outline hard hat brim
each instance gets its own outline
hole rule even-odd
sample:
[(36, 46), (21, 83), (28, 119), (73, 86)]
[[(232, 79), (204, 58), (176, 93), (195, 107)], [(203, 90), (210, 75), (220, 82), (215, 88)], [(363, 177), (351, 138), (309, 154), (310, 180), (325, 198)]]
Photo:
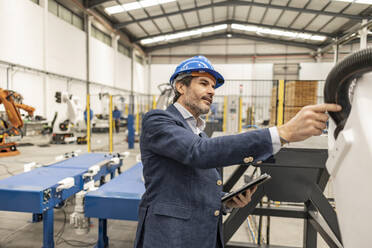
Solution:
[(190, 74), (191, 77), (191, 72), (197, 72), (195, 71), (202, 72), (206, 72), (212, 75), (216, 80), (216, 84), (215, 89), (218, 88), (224, 84), (224, 80), (223, 76), (219, 73), (217, 71), (206, 68), (194, 68), (196, 69), (192, 69), (184, 71), (183, 71), (180, 73), (172, 75), (172, 76), (170, 79), (170, 83), (173, 87), (174, 81), (177, 77), (178, 75), (183, 74)]

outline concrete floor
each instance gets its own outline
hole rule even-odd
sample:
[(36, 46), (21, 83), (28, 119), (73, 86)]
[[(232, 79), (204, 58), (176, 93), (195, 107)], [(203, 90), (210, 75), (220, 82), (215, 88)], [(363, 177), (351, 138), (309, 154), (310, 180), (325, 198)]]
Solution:
[[(17, 156), (0, 158), (0, 179), (10, 176), (9, 172), (13, 174), (18, 174), (23, 172), (23, 164), (33, 162), (44, 164), (54, 161), (55, 157), (65, 153), (80, 150), (82, 153), (87, 151), (86, 145), (51, 145), (48, 147), (37, 146), (48, 143), (49, 137), (45, 136), (41, 137), (37, 136), (31, 137), (24, 137), (21, 143), (33, 143), (35, 146), (25, 146), (19, 147), (21, 154)], [(0, 211), (0, 248), (40, 248), (42, 245), (42, 223), (31, 223), (31, 214), (27, 213), (10, 212)], [(271, 225), (270, 236), (271, 244), (293, 247), (302, 247), (303, 227), (303, 221), (297, 219), (271, 218)], [(136, 222), (128, 221), (108, 220), (108, 233), (110, 240), (110, 247), (132, 248), (137, 224)], [(62, 237), (77, 247), (93, 247), (93, 243), (97, 240), (97, 220), (93, 218), (90, 232), (85, 235), (76, 235), (69, 224), (69, 214), (73, 211), (72, 206), (67, 206), (65, 210), (67, 217), (67, 222)], [(103, 152), (108, 151), (108, 134), (93, 134), (92, 139), (92, 151)], [(252, 239), (249, 233), (248, 224), (244, 223), (232, 238), (232, 241), (245, 242), (251, 242)], [(123, 152), (128, 150), (127, 144), (123, 142), (125, 138), (124, 133), (114, 134), (114, 152)], [(55, 209), (55, 216), (54, 233), (57, 234), (63, 226), (64, 220), (64, 211)], [(126, 170), (136, 163), (136, 157), (139, 152), (138, 144), (136, 144), (135, 149), (130, 150), (130, 156), (123, 162)], [(60, 248), (72, 246), (55, 237), (56, 247)], [(328, 247), (319, 235), (318, 248), (323, 248)], [(225, 176), (227, 177), (234, 167), (225, 168)], [(313, 140), (309, 143), (319, 147), (319, 140)], [(333, 193), (328, 187), (325, 194), (329, 195)], [(90, 243), (90, 246), (83, 246)]]

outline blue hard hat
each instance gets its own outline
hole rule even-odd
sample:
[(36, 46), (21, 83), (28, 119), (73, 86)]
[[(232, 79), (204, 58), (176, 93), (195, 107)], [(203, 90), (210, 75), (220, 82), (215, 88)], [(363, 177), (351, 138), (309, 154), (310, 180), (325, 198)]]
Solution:
[(216, 84), (215, 88), (217, 88), (223, 85), (224, 83), (224, 79), (222, 75), (216, 71), (214, 69), (212, 65), (208, 59), (206, 57), (202, 56), (195, 56), (193, 57), (188, 59), (182, 62), (177, 66), (175, 71), (171, 77), (170, 79), (170, 83), (173, 87), (174, 81), (179, 75), (186, 74), (191, 74), (191, 72), (206, 72), (212, 75), (216, 80)]

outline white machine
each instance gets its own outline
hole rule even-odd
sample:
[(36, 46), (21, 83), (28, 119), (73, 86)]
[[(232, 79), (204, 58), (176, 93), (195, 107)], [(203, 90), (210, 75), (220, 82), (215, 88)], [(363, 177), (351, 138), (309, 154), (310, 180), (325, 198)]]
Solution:
[(65, 143), (72, 143), (76, 141), (76, 138), (73, 131), (81, 130), (82, 126), (84, 122), (83, 118), (84, 116), (83, 111), (83, 107), (81, 103), (80, 98), (76, 97), (77, 96), (70, 95), (66, 92), (57, 92), (56, 94), (57, 102), (63, 103), (67, 103), (67, 110), (65, 115), (59, 114), (56, 122), (58, 126), (54, 128), (55, 132), (53, 132), (52, 137), (52, 143), (56, 143), (60, 144)]
[[(372, 217), (371, 205), (372, 187), (372, 113), (371, 109), (372, 105), (372, 47), (353, 54), (335, 66), (335, 67), (328, 76), (325, 88), (325, 98), (326, 102), (332, 102), (340, 104), (343, 108), (342, 112), (331, 114), (329, 136), (329, 156), (326, 166), (331, 176), (335, 194), (336, 208), (344, 248), (367, 247), (372, 247), (371, 223)], [(334, 133), (337, 138), (332, 138)]]

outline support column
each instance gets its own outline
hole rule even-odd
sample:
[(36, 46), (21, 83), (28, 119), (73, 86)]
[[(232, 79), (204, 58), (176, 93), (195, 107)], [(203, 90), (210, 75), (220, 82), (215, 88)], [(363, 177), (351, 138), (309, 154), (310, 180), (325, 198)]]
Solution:
[(118, 69), (117, 60), (118, 62), (118, 45), (119, 35), (115, 34), (116, 33), (111, 33), (112, 43), (112, 47), (114, 51), (114, 59), (113, 76), (113, 85), (114, 87), (118, 87), (117, 83), (118, 83), (116, 79), (116, 73)]
[(322, 59), (321, 48), (318, 48), (317, 51), (316, 62), (318, 63), (322, 62)]
[(333, 47), (334, 53), (334, 63), (335, 65), (338, 61), (339, 57), (339, 47), (338, 40), (336, 37), (336, 43)]
[(128, 123), (127, 121), (128, 129), (128, 149), (134, 149), (135, 136), (134, 123), (134, 77), (134, 57), (135, 57), (134, 53), (134, 49), (132, 49), (131, 54), (131, 90), (130, 97), (129, 106)]
[[(151, 70), (152, 58), (151, 53), (148, 57), (147, 63), (148, 73), (147, 72), (148, 79), (147, 94), (148, 94), (147, 101), (148, 106), (152, 100), (151, 95), (151, 89), (152, 91), (151, 84)], [(147, 112), (149, 109), (146, 110), (146, 111)]]
[[(365, 27), (359, 31), (360, 39), (360, 49), (364, 49), (367, 48), (367, 43), (368, 29), (369, 28)], [(362, 21), (362, 25), (365, 25), (368, 21), (367, 19), (363, 19)]]
[(90, 47), (91, 27), (92, 17), (91, 17), (87, 14), (85, 14), (84, 19), (85, 24), (86, 42), (86, 92), (87, 98), (86, 102), (87, 120), (87, 138), (88, 152), (91, 152), (91, 126), (90, 117), (90, 87)]
[[(48, 35), (48, 13), (49, 15), (48, 6), (48, 0), (40, 0), (40, 4), (43, 8), (43, 36), (42, 40), (43, 46), (43, 58), (42, 67), (44, 71), (48, 71), (47, 61), (48, 55), (48, 41), (47, 43)], [(48, 78), (47, 76), (44, 72), (42, 77), (43, 79), (43, 114), (46, 118), (47, 117), (48, 109), (47, 95), (48, 85)]]
[(86, 93), (87, 95), (90, 94), (90, 45), (91, 27), (92, 17), (91, 17), (87, 14), (85, 14), (84, 22), (85, 22), (86, 43)]

